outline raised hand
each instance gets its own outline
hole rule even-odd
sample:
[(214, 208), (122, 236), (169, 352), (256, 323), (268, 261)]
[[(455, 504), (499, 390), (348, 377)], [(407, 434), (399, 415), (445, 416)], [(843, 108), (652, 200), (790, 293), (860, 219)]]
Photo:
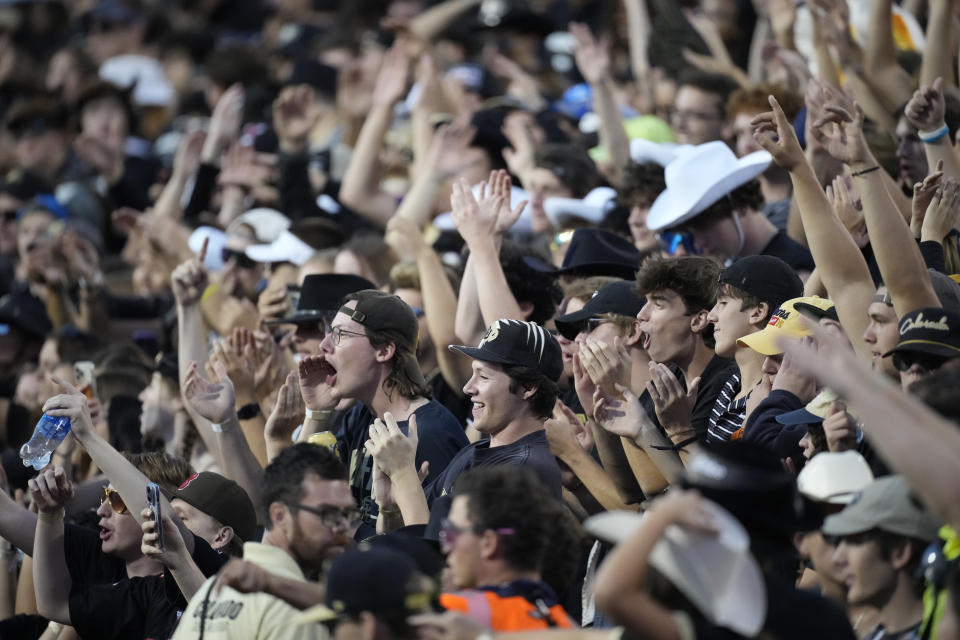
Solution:
[(869, 241), (862, 205), (859, 197), (852, 193), (853, 187), (850, 183), (852, 179), (848, 171), (835, 177), (832, 183), (826, 187), (826, 195), (834, 210), (857, 245), (861, 249), (867, 245)]
[(529, 124), (525, 118), (517, 117), (507, 117), (501, 131), (510, 143), (510, 147), (502, 150), (503, 157), (511, 173), (521, 178), (535, 168), (534, 163), (536, 144)]
[(404, 97), (407, 89), (407, 81), (410, 69), (410, 59), (400, 44), (395, 44), (384, 53), (382, 65), (376, 79), (372, 96), (374, 104), (382, 106), (392, 106)]
[(218, 162), (220, 155), (238, 135), (242, 120), (244, 100), (244, 90), (241, 84), (234, 84), (223, 93), (215, 106), (210, 122), (208, 131), (201, 154), (204, 162)]
[(93, 428), (88, 399), (73, 385), (55, 376), (49, 377), (60, 389), (61, 393), (47, 400), (42, 409), (43, 413), (52, 416), (68, 417), (71, 422), (71, 432), (78, 437), (91, 432)]
[(267, 439), (279, 441), (289, 444), (294, 431), (303, 421), (306, 408), (300, 391), (298, 374), (290, 371), (284, 383), (280, 388), (277, 400), (265, 424), (264, 434)]
[(28, 480), (28, 486), (33, 502), (41, 513), (52, 513), (61, 511), (73, 498), (75, 494), (75, 487), (66, 474), (62, 467), (49, 467), (39, 472), (34, 478)]
[(695, 404), (701, 377), (694, 378), (686, 391), (673, 373), (665, 364), (650, 362), (650, 369), (651, 379), (646, 385), (654, 404), (657, 416), (661, 424), (667, 431), (688, 429), (693, 408)]
[(289, 153), (305, 150), (307, 146), (309, 135), (323, 114), (323, 110), (317, 101), (313, 89), (305, 85), (284, 88), (272, 105), (273, 124), (279, 140), (280, 148), (284, 151)]
[(792, 125), (786, 117), (778, 102), (773, 96), (769, 96), (771, 111), (759, 114), (752, 119), (751, 124), (754, 128), (753, 135), (756, 142), (773, 156), (775, 162), (784, 169), (791, 171), (807, 162)]
[(811, 129), (811, 133), (825, 151), (835, 158), (851, 166), (875, 165), (875, 160), (867, 144), (862, 131), (864, 116), (858, 105), (854, 104), (854, 109), (853, 113), (842, 107), (831, 105), (825, 107), (826, 114), (815, 123)]
[(463, 177), (453, 182), (451, 195), (452, 219), (458, 231), (468, 246), (487, 238), (493, 237), (496, 228), (499, 211), (504, 204), (502, 196), (491, 196), (488, 192), (488, 186), (486, 182), (481, 183), (479, 197), (475, 197), (470, 186)]
[(209, 237), (206, 238), (198, 255), (184, 262), (175, 268), (171, 275), (171, 285), (177, 304), (182, 307), (187, 307), (195, 304), (200, 301), (202, 295), (209, 283), (209, 273), (203, 264), (209, 243)]
[(489, 184), (490, 189), (489, 196), (495, 198), (500, 198), (502, 203), (497, 214), (497, 218), (494, 230), (498, 236), (504, 236), (516, 223), (527, 203), (526, 199), (520, 202), (515, 208), (511, 209), (512, 180), (508, 172), (504, 170), (497, 170), (490, 173)]
[(219, 340), (214, 343), (214, 357), (223, 362), (228, 376), (233, 383), (237, 400), (241, 406), (256, 401), (255, 380), (254, 348), (252, 332), (247, 329), (238, 327), (233, 330), (226, 340)]
[(940, 242), (954, 229), (958, 227), (958, 216), (960, 216), (960, 185), (953, 177), (944, 177), (932, 198), (922, 223), (920, 240), (928, 240)]
[(195, 174), (199, 167), (201, 157), (202, 149), (206, 139), (206, 133), (202, 131), (194, 131), (184, 135), (180, 140), (173, 161), (173, 174), (181, 179), (185, 179)]
[(222, 424), (235, 415), (235, 397), (233, 385), (227, 374), (223, 363), (218, 360), (213, 360), (213, 368), (219, 380), (210, 382), (203, 375), (196, 361), (191, 361), (182, 389), (184, 402), (202, 417), (213, 423)]
[(404, 435), (400, 430), (396, 420), (390, 412), (386, 412), (382, 420), (378, 418), (372, 423), (369, 429), (369, 439), (365, 442), (365, 447), (384, 474), (392, 478), (396, 473), (415, 468), (415, 460), (418, 443), (418, 434), (415, 414), (411, 414), (408, 420), (408, 435)]
[(574, 353), (572, 360), (575, 390), (587, 416), (593, 419), (595, 410), (594, 403), (594, 396), (597, 388), (591, 379), (584, 366), (579, 353)]
[(257, 564), (238, 558), (232, 558), (219, 572), (215, 581), (213, 593), (215, 597), (225, 586), (242, 593), (257, 593), (265, 591), (269, 582), (271, 574)]
[(257, 309), (259, 317), (264, 321), (278, 320), (285, 317), (292, 311), (286, 287), (278, 286), (266, 288), (257, 299)]
[(651, 508), (651, 513), (660, 518), (665, 518), (668, 523), (678, 525), (702, 533), (715, 535), (717, 531), (715, 523), (714, 511), (707, 502), (697, 491), (672, 489), (667, 495), (655, 501)]
[(580, 73), (589, 84), (596, 85), (610, 78), (610, 60), (608, 44), (604, 38), (599, 42), (595, 39), (588, 26), (582, 23), (571, 22), (568, 28), (570, 33), (576, 39), (575, 56), (576, 63)]
[(925, 85), (916, 90), (904, 109), (904, 114), (909, 122), (921, 132), (932, 132), (944, 126), (945, 106), (942, 88), (944, 80), (939, 76), (931, 85)]
[(929, 207), (941, 183), (943, 176), (943, 160), (937, 162), (937, 170), (925, 177), (923, 181), (915, 184), (911, 207), (912, 214), (910, 226), (915, 238), (920, 238), (922, 231), (922, 227)]
[(387, 222), (385, 241), (401, 261), (415, 262), (422, 251), (429, 248), (423, 237), (422, 231), (416, 223), (409, 218), (394, 216)]
[(307, 355), (302, 358), (299, 364), (299, 381), (301, 393), (307, 409), (314, 411), (333, 410), (340, 399), (331, 388), (328, 381), (331, 376), (335, 375), (335, 371), (326, 361), (324, 355)]

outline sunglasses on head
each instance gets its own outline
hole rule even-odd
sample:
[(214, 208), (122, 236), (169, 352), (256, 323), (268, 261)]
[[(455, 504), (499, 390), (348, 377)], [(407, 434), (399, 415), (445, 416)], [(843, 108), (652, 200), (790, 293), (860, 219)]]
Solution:
[(894, 366), (898, 371), (903, 372), (908, 371), (915, 363), (927, 371), (935, 371), (942, 367), (946, 362), (955, 358), (957, 356), (947, 356), (918, 352), (898, 352), (891, 355), (892, 362)]
[(233, 259), (235, 260), (238, 267), (249, 269), (256, 266), (256, 262), (249, 258), (244, 252), (232, 250), (225, 247), (222, 251), (222, 261), (226, 263)]
[(122, 515), (128, 513), (128, 508), (117, 490), (108, 487), (104, 487), (104, 496), (101, 497), (100, 503), (101, 505), (105, 502), (109, 502), (110, 508), (116, 513)]

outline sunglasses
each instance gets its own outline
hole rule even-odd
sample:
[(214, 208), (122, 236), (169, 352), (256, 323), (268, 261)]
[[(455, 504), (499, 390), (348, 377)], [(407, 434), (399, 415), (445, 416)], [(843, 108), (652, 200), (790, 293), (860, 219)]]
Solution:
[(245, 253), (225, 248), (222, 251), (222, 261), (226, 263), (233, 259), (235, 260), (238, 267), (248, 269), (254, 268), (257, 263), (248, 257)]
[[(453, 523), (447, 517), (441, 521), (441, 527), (439, 533), (439, 541), (443, 550), (450, 550), (455, 546), (459, 537), (468, 532), (472, 532), (478, 534), (486, 530), (482, 527), (461, 527)], [(511, 528), (498, 528), (492, 530), (499, 535), (511, 535), (515, 533), (515, 529)]]
[(3, 211), (0, 215), (4, 221), (8, 222), (12, 222), (16, 221), (20, 210), (12, 209)]
[(688, 233), (669, 232), (661, 235), (661, 241), (665, 251), (671, 255), (675, 255), (682, 246), (687, 254), (694, 255), (699, 253), (695, 246), (692, 234)]
[(425, 311), (422, 309), (418, 307), (412, 306), (411, 309), (416, 317), (419, 318), (425, 316)]
[(109, 503), (111, 509), (119, 515), (128, 514), (128, 508), (117, 490), (108, 487), (104, 487), (104, 495), (100, 501), (101, 506), (105, 502)]
[(947, 356), (931, 354), (919, 352), (898, 352), (891, 355), (892, 363), (897, 370), (901, 372), (906, 372), (915, 364), (930, 372), (938, 370), (947, 362), (957, 356)]

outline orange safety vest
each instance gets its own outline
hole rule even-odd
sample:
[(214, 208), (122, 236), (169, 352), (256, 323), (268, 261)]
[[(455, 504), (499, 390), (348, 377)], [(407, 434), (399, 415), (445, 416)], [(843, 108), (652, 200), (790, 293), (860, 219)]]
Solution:
[(546, 629), (551, 627), (562, 628), (573, 628), (574, 624), (568, 615), (560, 605), (548, 606), (544, 601), (539, 599), (533, 602), (520, 595), (502, 595), (494, 591), (482, 590), (466, 590), (453, 593), (442, 593), (438, 602), (446, 609), (462, 612), (483, 626), (492, 630), (505, 632)]

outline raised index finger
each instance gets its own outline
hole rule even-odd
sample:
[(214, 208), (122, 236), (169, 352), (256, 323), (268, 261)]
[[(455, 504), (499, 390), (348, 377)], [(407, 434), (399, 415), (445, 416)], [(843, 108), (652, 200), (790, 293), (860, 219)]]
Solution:
[(198, 259), (201, 264), (204, 263), (207, 250), (209, 245), (210, 237), (208, 234), (204, 239), (202, 244), (201, 249), (198, 255)]
[(82, 394), (75, 386), (68, 382), (56, 376), (52, 375), (51, 374), (50, 379), (68, 394), (75, 395)]

